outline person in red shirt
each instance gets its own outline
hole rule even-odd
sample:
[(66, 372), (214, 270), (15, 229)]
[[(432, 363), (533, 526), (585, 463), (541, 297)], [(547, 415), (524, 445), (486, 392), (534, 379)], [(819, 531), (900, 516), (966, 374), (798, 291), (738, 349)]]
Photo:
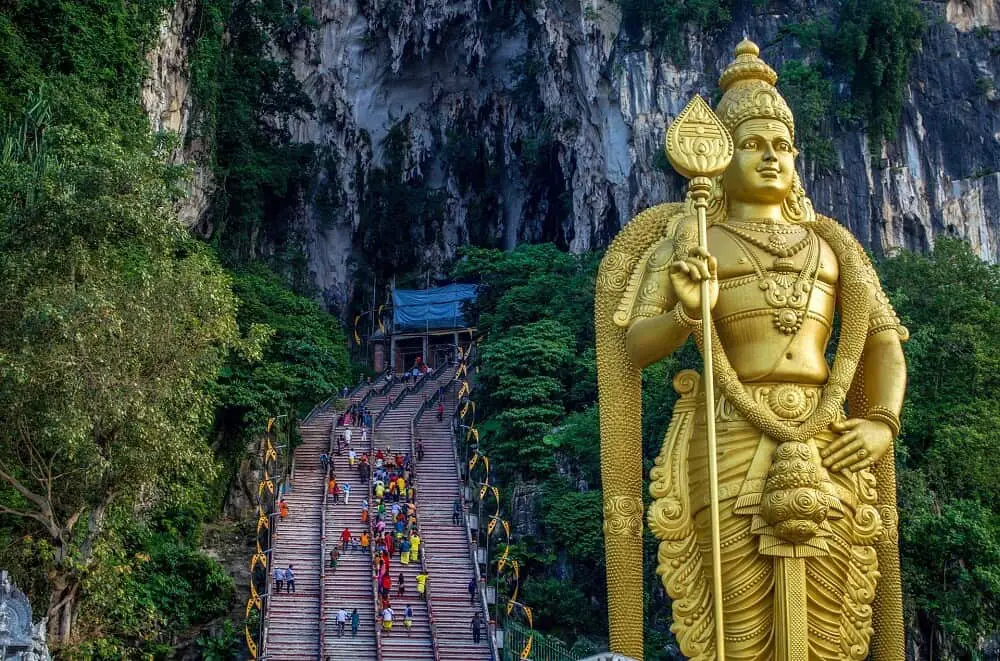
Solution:
[(388, 597), (389, 593), (391, 589), (392, 583), (390, 575), (386, 572), (381, 579), (381, 592), (383, 597)]
[(346, 552), (348, 543), (350, 543), (352, 536), (351, 532), (348, 527), (345, 527), (340, 536), (340, 538), (342, 545), (342, 550)]

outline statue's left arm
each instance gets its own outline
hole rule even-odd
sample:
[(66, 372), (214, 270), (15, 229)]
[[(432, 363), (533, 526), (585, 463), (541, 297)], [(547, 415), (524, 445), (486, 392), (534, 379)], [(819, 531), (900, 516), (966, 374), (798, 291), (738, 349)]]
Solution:
[[(896, 507), (896, 479), (893, 441), (898, 434), (900, 426), (899, 416), (903, 404), (906, 381), (906, 368), (901, 344), (909, 338), (909, 331), (901, 323), (882, 288), (875, 271), (862, 250), (858, 246), (858, 256), (863, 259), (870, 296), (869, 320), (863, 353), (848, 396), (848, 420), (863, 420), (855, 429), (881, 438), (885, 446), (880, 455), (867, 458), (866, 463), (875, 461), (874, 474), (879, 516), (883, 532), (876, 543), (877, 565), (880, 576), (872, 606), (874, 632), (871, 643), (871, 661), (898, 661), (906, 656), (903, 615), (900, 562), (898, 547), (898, 515)], [(854, 471), (864, 466), (852, 465)]]

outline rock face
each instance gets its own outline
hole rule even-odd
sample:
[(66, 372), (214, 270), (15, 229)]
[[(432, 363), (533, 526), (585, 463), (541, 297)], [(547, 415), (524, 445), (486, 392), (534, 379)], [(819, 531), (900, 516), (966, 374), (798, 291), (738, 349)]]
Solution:
[(190, 35), (197, 8), (197, 0), (177, 0), (172, 12), (166, 15), (155, 45), (147, 55), (149, 74), (141, 94), (141, 104), (149, 116), (153, 132), (171, 132), (178, 135), (179, 145), (170, 156), (174, 164), (189, 164), (192, 168), (186, 197), (178, 203), (177, 211), (180, 221), (187, 227), (194, 227), (206, 212), (215, 188), (211, 172), (207, 164), (209, 160), (206, 146), (198, 140), (187, 141), (193, 118), (194, 102), (191, 93), (189, 58), (191, 50)]
[[(524, 241), (553, 241), (575, 252), (603, 247), (633, 214), (652, 204), (681, 198), (683, 181), (665, 168), (661, 153), (665, 128), (694, 92), (711, 97), (719, 74), (744, 33), (763, 46), (762, 56), (777, 69), (789, 58), (801, 58), (804, 51), (778, 31), (803, 4), (760, 10), (759, 3), (735, 2), (731, 27), (715, 35), (686, 34), (689, 60), (680, 66), (647, 50), (628, 46), (617, 1), (603, 0), (311, 0), (319, 29), (291, 52), (284, 52), (319, 111), (289, 127), (295, 140), (315, 144), (322, 155), (311, 190), (302, 196), (296, 220), (316, 283), (334, 309), (348, 302), (357, 268), (370, 265), (370, 238), (362, 241), (382, 171), (432, 193), (439, 212), (430, 220), (390, 219), (399, 230), (375, 238), (379, 241), (408, 243), (417, 253), (421, 271), (432, 276), (467, 242), (508, 247)], [(925, 249), (941, 234), (963, 237), (987, 260), (1000, 261), (1000, 101), (994, 88), (1000, 66), (1000, 11), (995, 0), (924, 1), (929, 26), (921, 53), (912, 64), (897, 139), (872, 149), (862, 128), (834, 133), (837, 168), (823, 173), (804, 155), (798, 167), (817, 210), (840, 219), (877, 253), (896, 246)], [(185, 54), (168, 37), (186, 17), (180, 0), (160, 49), (151, 56), (155, 73), (146, 97), (153, 116), (183, 132), (187, 119), (183, 85), (170, 82)], [(197, 181), (188, 217), (203, 213), (209, 184)], [(390, 168), (386, 138), (393, 130), (403, 151)]]

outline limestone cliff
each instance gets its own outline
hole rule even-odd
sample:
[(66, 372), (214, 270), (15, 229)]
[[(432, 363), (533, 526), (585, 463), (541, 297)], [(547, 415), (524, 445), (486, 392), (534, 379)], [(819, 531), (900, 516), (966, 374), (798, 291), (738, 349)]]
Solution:
[[(639, 209), (680, 196), (683, 182), (665, 167), (660, 153), (665, 127), (695, 92), (711, 97), (718, 74), (745, 33), (763, 46), (763, 56), (776, 67), (805, 53), (798, 43), (779, 30), (791, 17), (823, 6), (823, 0), (771, 3), (735, 2), (730, 27), (712, 35), (684, 33), (689, 57), (680, 65), (626, 39), (617, 2), (607, 0), (311, 0), (318, 29), (276, 56), (289, 59), (318, 111), (288, 125), (294, 140), (316, 144), (318, 157), (312, 186), (299, 197), (294, 221), (316, 283), (331, 306), (342, 309), (352, 295), (352, 279), (360, 264), (372, 267), (373, 243), (405, 243), (419, 271), (433, 276), (464, 243), (510, 246), (523, 241), (554, 241), (576, 252), (600, 247)], [(994, 85), (1000, 70), (1000, 10), (995, 0), (924, 1), (929, 26), (910, 72), (899, 129), (894, 140), (872, 147), (862, 125), (831, 123), (837, 165), (831, 170), (818, 169), (806, 153), (798, 165), (817, 210), (839, 218), (877, 252), (896, 246), (927, 248), (940, 233), (965, 237), (987, 260), (1000, 261), (1000, 105)], [(189, 120), (182, 33), (191, 0), (179, 0), (158, 48), (150, 56), (154, 74), (144, 97), (156, 125), (184, 132)], [(374, 237), (370, 225), (387, 177), (409, 182), (422, 212), (379, 225)], [(205, 213), (211, 182), (200, 169), (184, 214), (192, 224)], [(393, 263), (381, 263), (373, 271), (392, 273)]]

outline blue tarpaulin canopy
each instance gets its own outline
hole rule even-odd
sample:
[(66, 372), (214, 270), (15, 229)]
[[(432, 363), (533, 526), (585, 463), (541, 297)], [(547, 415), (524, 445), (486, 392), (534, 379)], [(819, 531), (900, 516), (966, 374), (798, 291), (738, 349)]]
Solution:
[(393, 290), (393, 316), (395, 332), (453, 329), (467, 328), (468, 324), (463, 314), (463, 303), (476, 299), (476, 285), (453, 284), (440, 287), (421, 290)]

